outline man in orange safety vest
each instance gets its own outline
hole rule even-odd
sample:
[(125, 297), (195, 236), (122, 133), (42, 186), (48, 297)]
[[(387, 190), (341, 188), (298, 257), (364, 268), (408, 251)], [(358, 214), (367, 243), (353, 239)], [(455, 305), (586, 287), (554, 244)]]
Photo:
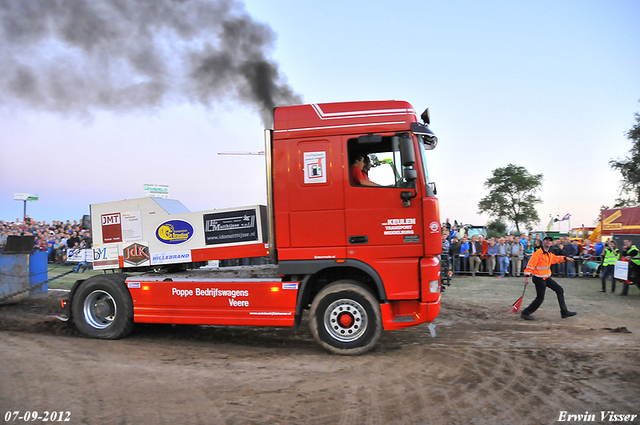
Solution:
[(529, 281), (529, 276), (532, 276), (532, 280), (536, 287), (536, 297), (530, 305), (522, 311), (521, 316), (524, 320), (535, 320), (531, 314), (535, 312), (543, 302), (545, 293), (547, 287), (555, 292), (557, 296), (562, 318), (574, 316), (578, 313), (568, 310), (564, 298), (564, 290), (556, 281), (551, 278), (551, 265), (567, 261), (574, 262), (573, 258), (562, 256), (557, 256), (548, 251), (554, 240), (550, 237), (544, 237), (541, 249), (536, 250), (529, 260), (527, 266), (524, 271), (525, 277), (525, 287)]

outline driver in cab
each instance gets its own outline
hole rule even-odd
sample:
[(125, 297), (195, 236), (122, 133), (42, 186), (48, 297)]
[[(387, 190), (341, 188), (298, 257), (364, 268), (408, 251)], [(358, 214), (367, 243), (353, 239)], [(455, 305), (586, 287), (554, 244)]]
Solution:
[(353, 162), (350, 167), (350, 179), (351, 185), (356, 186), (381, 186), (376, 183), (371, 181), (368, 176), (368, 171), (371, 167), (370, 161), (367, 155), (357, 154)]

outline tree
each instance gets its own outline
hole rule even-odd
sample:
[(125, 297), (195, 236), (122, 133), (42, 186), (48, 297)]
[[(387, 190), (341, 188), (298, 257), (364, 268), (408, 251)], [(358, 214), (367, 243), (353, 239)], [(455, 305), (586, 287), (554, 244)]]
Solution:
[(542, 174), (531, 175), (524, 167), (512, 164), (493, 170), (493, 176), (485, 181), (484, 186), (491, 192), (479, 202), (478, 206), (480, 213), (489, 213), (492, 217), (514, 223), (519, 234), (521, 226), (538, 223), (539, 219), (535, 206), (543, 201), (535, 195), (541, 188), (543, 178)]
[(636, 123), (626, 134), (627, 138), (632, 141), (632, 146), (627, 156), (622, 160), (611, 160), (609, 163), (612, 169), (619, 171), (622, 175), (622, 181), (620, 191), (620, 196), (616, 201), (615, 208), (640, 205), (640, 113), (635, 113)]
[(492, 220), (490, 224), (488, 226), (487, 232), (487, 236), (488, 238), (493, 237), (500, 237), (505, 235), (507, 231), (507, 228), (506, 224), (499, 220)]

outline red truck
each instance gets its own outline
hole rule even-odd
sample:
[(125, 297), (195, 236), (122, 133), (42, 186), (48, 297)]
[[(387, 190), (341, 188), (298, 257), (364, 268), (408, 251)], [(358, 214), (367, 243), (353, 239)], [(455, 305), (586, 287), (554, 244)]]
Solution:
[[(121, 271), (77, 281), (62, 305), (81, 333), (92, 338), (115, 339), (125, 337), (137, 323), (298, 327), (304, 310), (310, 310), (309, 325), (318, 343), (335, 354), (361, 354), (375, 346), (383, 330), (394, 330), (434, 321), (440, 310), (440, 271), (441, 235), (438, 200), (427, 172), (427, 157), (438, 141), (429, 127), (428, 109), (421, 115), (422, 123), (411, 104), (401, 101), (314, 104), (274, 108), (274, 130), (265, 130), (268, 205), (191, 213), (175, 200), (148, 198), (91, 205), (94, 268)], [(235, 278), (221, 277), (218, 271), (199, 266), (210, 260), (271, 256), (273, 275), (251, 274)], [(376, 166), (368, 175), (379, 186), (364, 186), (350, 179), (356, 157), (368, 156)]]

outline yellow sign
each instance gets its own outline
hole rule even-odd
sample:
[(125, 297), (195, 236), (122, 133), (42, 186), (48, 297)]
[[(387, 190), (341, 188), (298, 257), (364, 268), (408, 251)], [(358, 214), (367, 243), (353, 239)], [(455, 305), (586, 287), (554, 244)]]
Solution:
[(610, 224), (613, 221), (622, 216), (622, 212), (619, 210), (618, 210), (610, 216), (603, 220), (603, 224), (605, 227), (606, 230), (607, 228), (606, 226)]

